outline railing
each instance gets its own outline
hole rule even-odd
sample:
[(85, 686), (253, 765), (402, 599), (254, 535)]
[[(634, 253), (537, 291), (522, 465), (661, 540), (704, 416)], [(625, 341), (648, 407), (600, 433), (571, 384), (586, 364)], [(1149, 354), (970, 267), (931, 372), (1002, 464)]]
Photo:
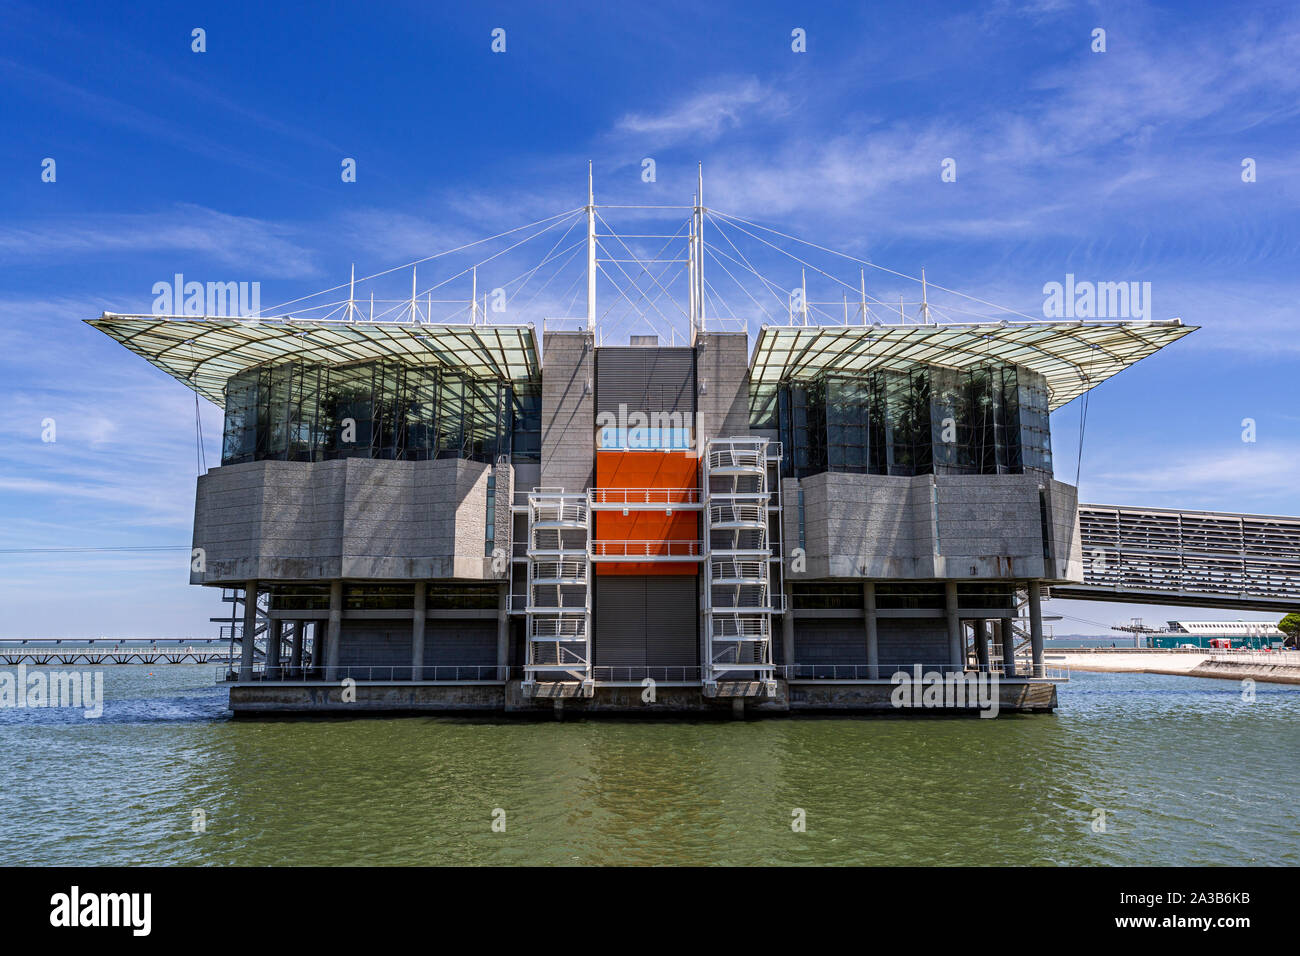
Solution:
[(714, 527), (722, 527), (739, 524), (761, 528), (765, 528), (767, 524), (766, 504), (750, 503), (741, 504), (711, 504), (709, 515), (710, 524)]
[(766, 614), (747, 616), (739, 614), (728, 615), (724, 612), (716, 612), (712, 618), (714, 640), (724, 640), (762, 639), (770, 636), (770, 615)]
[(710, 559), (709, 574), (710, 580), (717, 583), (729, 583), (766, 584), (767, 578), (765, 566), (767, 562), (763, 560), (742, 561), (738, 560), (721, 559), (715, 558)]
[(709, 452), (708, 461), (709, 469), (713, 471), (738, 468), (747, 470), (766, 469), (766, 460), (761, 447), (741, 448), (731, 447), (716, 449)]
[(586, 624), (585, 617), (574, 616), (550, 618), (538, 617), (533, 620), (530, 635), (533, 640), (581, 640), (585, 638), (586, 632)]
[[(513, 668), (494, 665), (426, 665), (416, 669), (413, 665), (368, 665), (342, 664), (335, 666), (296, 667), (289, 665), (269, 665), (258, 661), (252, 668), (254, 681), (317, 682), (336, 683), (348, 678), (360, 682), (382, 682), (413, 681), (416, 670), (420, 671), (419, 680), (427, 682), (498, 682), (506, 680)], [(217, 669), (217, 683), (240, 681), (238, 663)]]
[(597, 665), (592, 668), (596, 683), (640, 683), (648, 679), (658, 682), (700, 683), (701, 679), (701, 669), (696, 666), (615, 666)]
[[(808, 663), (810, 664), (777, 665), (777, 674), (788, 680), (871, 680), (892, 681), (895, 673), (903, 673), (914, 679), (916, 665), (881, 664), (877, 665), (856, 664)], [(1007, 677), (998, 666), (977, 668), (945, 663), (920, 663), (921, 677), (937, 672), (946, 678), (956, 674), (992, 674), (1000, 680), (1028, 678), (1056, 681), (1069, 681), (1069, 669), (1065, 666), (1018, 662), (1015, 677)]]
[(634, 506), (674, 506), (683, 507), (700, 505), (700, 491), (695, 488), (591, 488), (589, 492), (589, 504), (594, 508), (605, 506), (613, 507)]
[(684, 559), (698, 558), (701, 554), (701, 542), (697, 540), (601, 540), (591, 541), (591, 556), (595, 558), (638, 560), (679, 558)]
[(537, 585), (546, 585), (571, 582), (575, 584), (585, 584), (587, 579), (587, 561), (564, 560), (560, 561), (542, 558), (534, 561), (532, 575), (532, 584)]
[(585, 499), (559, 502), (551, 500), (542, 501), (534, 500), (532, 504), (534, 515), (534, 524), (561, 524), (577, 527), (585, 526), (589, 514)]
[(1277, 651), (1249, 649), (1214, 649), (1208, 653), (1208, 660), (1220, 662), (1245, 663), (1300, 667), (1300, 651), (1290, 650)]

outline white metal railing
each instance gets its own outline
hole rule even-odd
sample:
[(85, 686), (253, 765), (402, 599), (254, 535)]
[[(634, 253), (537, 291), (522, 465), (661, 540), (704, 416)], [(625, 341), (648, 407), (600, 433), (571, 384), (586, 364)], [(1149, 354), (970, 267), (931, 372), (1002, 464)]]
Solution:
[(1212, 661), (1274, 665), (1300, 667), (1300, 651), (1288, 650), (1280, 650), (1244, 649), (1214, 649), (1208, 652), (1208, 659)]
[(725, 559), (721, 560), (712, 556), (709, 565), (710, 580), (716, 582), (763, 584), (767, 583), (767, 560), (746, 561)]
[(767, 527), (766, 503), (734, 502), (736, 503), (712, 503), (709, 508), (710, 527), (726, 527), (736, 525), (761, 528)]
[(707, 456), (709, 471), (716, 471), (733, 469), (758, 470), (766, 470), (764, 451), (760, 447), (747, 448), (726, 447), (710, 450)]
[(588, 565), (586, 561), (570, 560), (553, 560), (539, 557), (533, 564), (533, 584), (551, 584), (556, 583), (583, 584), (587, 583), (587, 573)]
[(670, 507), (685, 507), (700, 506), (700, 491), (695, 488), (591, 488), (588, 493), (590, 507), (597, 508), (604, 506), (613, 508), (633, 506)]
[(588, 507), (585, 499), (577, 499), (566, 496), (565, 500), (556, 501), (531, 499), (531, 518), (535, 526), (542, 524), (562, 524), (573, 527), (581, 527), (586, 525), (588, 518)]
[(530, 636), (536, 639), (584, 639), (587, 633), (586, 621), (583, 617), (573, 616), (569, 617), (546, 618), (542, 617), (536, 618), (530, 623)]
[(666, 539), (652, 540), (598, 539), (591, 542), (590, 549), (593, 557), (600, 558), (639, 559), (692, 559), (699, 558), (701, 554), (701, 542), (697, 540), (672, 540)]
[(711, 622), (713, 636), (718, 639), (745, 640), (766, 639), (770, 637), (771, 629), (771, 615), (748, 616), (737, 614), (729, 615), (725, 613), (715, 612)]

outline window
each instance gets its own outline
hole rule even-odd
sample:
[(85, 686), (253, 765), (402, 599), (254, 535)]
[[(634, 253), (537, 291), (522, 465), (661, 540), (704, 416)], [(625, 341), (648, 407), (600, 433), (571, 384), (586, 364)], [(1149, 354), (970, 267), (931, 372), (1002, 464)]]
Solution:
[(520, 441), (520, 460), (540, 460), (540, 386), (534, 382), (511, 383), (473, 379), (438, 366), (408, 366), (388, 359), (332, 366), (292, 362), (261, 366), (241, 372), (227, 380), (222, 464), (266, 459), (312, 461), (351, 457), (423, 460), (440, 457), (493, 461), (500, 455), (510, 455), (513, 442)]
[(800, 478), (825, 471), (887, 475), (1051, 473), (1049, 396), (1043, 376), (1014, 366), (989, 364), (963, 369), (919, 365), (903, 370), (879, 370), (858, 376), (830, 375), (813, 381), (787, 383), (776, 389), (773, 398), (761, 400), (762, 414), (750, 421), (767, 422), (767, 404), (773, 406), (783, 453), (783, 475)]

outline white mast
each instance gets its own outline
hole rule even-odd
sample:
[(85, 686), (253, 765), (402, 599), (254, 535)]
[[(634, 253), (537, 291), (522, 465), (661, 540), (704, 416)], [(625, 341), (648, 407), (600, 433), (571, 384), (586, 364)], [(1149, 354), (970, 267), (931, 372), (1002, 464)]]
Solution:
[(698, 213), (698, 193), (693, 199), (693, 204), (695, 208), (689, 223), (688, 251), (688, 307), (691, 330), (691, 340), (693, 345), (698, 329), (698, 320), (696, 290), (697, 277), (696, 273), (697, 237), (696, 233)]
[(412, 288), (410, 306), (412, 323), (418, 321), (417, 284), (417, 270), (413, 265), (412, 276)]
[(702, 178), (702, 161), (698, 165), (698, 176), (696, 218), (697, 222), (695, 247), (696, 253), (696, 292), (699, 302), (697, 312), (700, 332), (705, 330), (703, 279), (704, 254), (703, 249), (703, 230), (704, 204)]
[(347, 321), (353, 321), (355, 312), (355, 264), (353, 263), (351, 267), (347, 316)]
[(477, 321), (477, 268), (475, 264), (472, 268), (471, 306), (470, 325), (475, 325)]
[(867, 325), (867, 308), (865, 288), (865, 271), (860, 269), (861, 295), (862, 324)]
[(921, 271), (922, 296), (921, 313), (923, 323), (928, 324), (930, 320), (929, 318), (928, 305), (927, 288), (924, 267)]
[(806, 287), (806, 269), (801, 269), (802, 314), (803, 326), (808, 326), (808, 305)]
[(589, 160), (589, 193), (587, 209), (587, 258), (588, 262), (587, 305), (587, 333), (594, 333), (596, 318), (596, 245), (594, 190), (592, 165)]

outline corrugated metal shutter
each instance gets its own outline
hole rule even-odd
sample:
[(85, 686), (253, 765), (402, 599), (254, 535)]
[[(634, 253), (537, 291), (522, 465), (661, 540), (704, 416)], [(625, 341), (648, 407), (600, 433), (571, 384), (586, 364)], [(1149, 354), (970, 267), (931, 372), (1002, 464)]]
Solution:
[(859, 621), (833, 620), (796, 620), (794, 638), (795, 664), (829, 664), (852, 665), (867, 663), (865, 625)]
[(629, 412), (638, 411), (644, 412), (677, 411), (693, 416), (695, 409), (695, 370), (694, 351), (689, 348), (620, 348), (599, 348), (596, 353), (596, 413), (618, 414), (620, 404), (626, 405)]
[(345, 621), (341, 623), (339, 647), (339, 666), (411, 667), (411, 626), (409, 622), (362, 621)]
[(639, 667), (646, 665), (646, 593), (644, 576), (609, 576), (595, 578), (595, 601), (593, 605), (593, 651), (595, 663), (600, 666)]
[(431, 620), (426, 622), (424, 662), (426, 666), (443, 665), (469, 665), (490, 666), (496, 664), (496, 649), (497, 623), (491, 620), (469, 619), (465, 620)]
[(595, 580), (594, 625), (594, 659), (598, 666), (629, 667), (696, 667), (698, 652), (697, 577), (681, 575), (650, 575), (646, 576), (602, 576)]
[(645, 577), (646, 609), (646, 663), (653, 667), (695, 667), (698, 655), (698, 577), (691, 575), (661, 575)]
[(946, 624), (942, 619), (879, 619), (878, 626), (879, 659), (881, 666), (900, 667), (909, 667), (914, 664), (949, 664), (949, 654)]

